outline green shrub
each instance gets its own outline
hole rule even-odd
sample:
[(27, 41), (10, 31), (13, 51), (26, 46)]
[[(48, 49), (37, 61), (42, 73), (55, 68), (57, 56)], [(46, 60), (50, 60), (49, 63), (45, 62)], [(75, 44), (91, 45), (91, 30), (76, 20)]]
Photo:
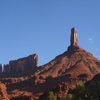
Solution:
[(54, 91), (49, 91), (46, 96), (46, 100), (57, 100), (57, 95), (52, 92)]

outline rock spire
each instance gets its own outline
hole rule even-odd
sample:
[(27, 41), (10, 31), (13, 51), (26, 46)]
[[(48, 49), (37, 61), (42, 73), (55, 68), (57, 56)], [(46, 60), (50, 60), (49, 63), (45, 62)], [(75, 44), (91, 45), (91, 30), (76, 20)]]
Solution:
[(71, 33), (70, 42), (71, 46), (78, 46), (78, 41), (77, 36), (77, 32), (75, 28), (73, 28), (71, 29)]

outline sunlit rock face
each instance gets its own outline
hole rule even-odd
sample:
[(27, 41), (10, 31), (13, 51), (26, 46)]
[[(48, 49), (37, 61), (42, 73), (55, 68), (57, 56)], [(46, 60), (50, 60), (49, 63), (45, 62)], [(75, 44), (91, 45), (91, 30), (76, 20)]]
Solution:
[(69, 53), (71, 51), (75, 51), (75, 50), (79, 49), (78, 41), (77, 32), (75, 28), (72, 28), (71, 31), (70, 42), (70, 46), (68, 48)]
[(5, 84), (4, 84), (0, 82), (0, 100), (10, 100), (9, 97), (7, 93)]
[(75, 28), (72, 28), (71, 31), (71, 36), (70, 40), (71, 46), (78, 46), (78, 41), (77, 36), (77, 32)]

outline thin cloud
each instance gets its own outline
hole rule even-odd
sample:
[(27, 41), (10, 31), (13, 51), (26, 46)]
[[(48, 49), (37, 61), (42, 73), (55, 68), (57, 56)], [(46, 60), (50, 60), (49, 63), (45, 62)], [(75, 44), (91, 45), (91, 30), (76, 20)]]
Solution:
[(92, 45), (94, 43), (94, 39), (92, 38), (88, 38), (88, 40)]
[(90, 41), (94, 40), (92, 38), (88, 38), (89, 42)]

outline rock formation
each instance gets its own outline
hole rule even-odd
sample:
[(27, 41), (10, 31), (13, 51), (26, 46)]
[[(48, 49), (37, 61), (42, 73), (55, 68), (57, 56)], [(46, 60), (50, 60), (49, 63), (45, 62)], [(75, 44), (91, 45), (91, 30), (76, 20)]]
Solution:
[(9, 98), (6, 90), (6, 86), (4, 84), (0, 82), (0, 100), (9, 100)]
[[(24, 95), (22, 94), (26, 92), (30, 93), (30, 92), (35, 96), (38, 98), (38, 97), (46, 91), (48, 91), (58, 86), (57, 90), (59, 95), (64, 95), (62, 94), (66, 95), (67, 91), (69, 88), (74, 89), (77, 83), (77, 82), (81, 81), (85, 82), (89, 80), (95, 76), (96, 74), (100, 73), (100, 60), (97, 59), (91, 54), (78, 46), (77, 32), (76, 32), (75, 28), (72, 28), (71, 33), (71, 38), (70, 43), (71, 41), (70, 47), (69, 45), (68, 50), (58, 56), (48, 63), (44, 65), (39, 67), (39, 69), (35, 70), (35, 72), (30, 75), (24, 76), (24, 78), (22, 74), (20, 78), (16, 77), (17, 78), (4, 78), (0, 79), (0, 81), (6, 84), (7, 84), (8, 92), (13, 98), (17, 93), (17, 96), (21, 96), (18, 94)], [(20, 74), (18, 73), (25, 72), (25, 74), (28, 70), (33, 72), (34, 69), (37, 68), (38, 61), (38, 57), (35, 53), (35, 55), (31, 55), (31, 56), (20, 59), (13, 61), (12, 61), (7, 65), (5, 66), (4, 71), (7, 76), (7, 74), (9, 71), (11, 75), (11, 73), (14, 72), (12, 75), (15, 73), (16, 74)], [(66, 91), (66, 93), (64, 94), (64, 91)]]
[(75, 28), (72, 28), (71, 30), (70, 43), (70, 47), (69, 45), (68, 50), (69, 52), (74, 51), (80, 48), (78, 44), (78, 41), (77, 32)]
[[(31, 55), (27, 57), (21, 58), (17, 60), (10, 61), (9, 64), (5, 65), (4, 66), (4, 70), (2, 74), (6, 73), (5, 74), (7, 75), (7, 73), (14, 75), (14, 74), (18, 75), (16, 74), (26, 73), (30, 71), (32, 71), (36, 69), (38, 65), (38, 55), (36, 54), (32, 54), (34, 55)], [(2, 76), (3, 76), (4, 75), (2, 75)]]
[(71, 31), (71, 36), (70, 40), (71, 46), (78, 46), (78, 41), (77, 36), (77, 32), (75, 28), (72, 28)]

